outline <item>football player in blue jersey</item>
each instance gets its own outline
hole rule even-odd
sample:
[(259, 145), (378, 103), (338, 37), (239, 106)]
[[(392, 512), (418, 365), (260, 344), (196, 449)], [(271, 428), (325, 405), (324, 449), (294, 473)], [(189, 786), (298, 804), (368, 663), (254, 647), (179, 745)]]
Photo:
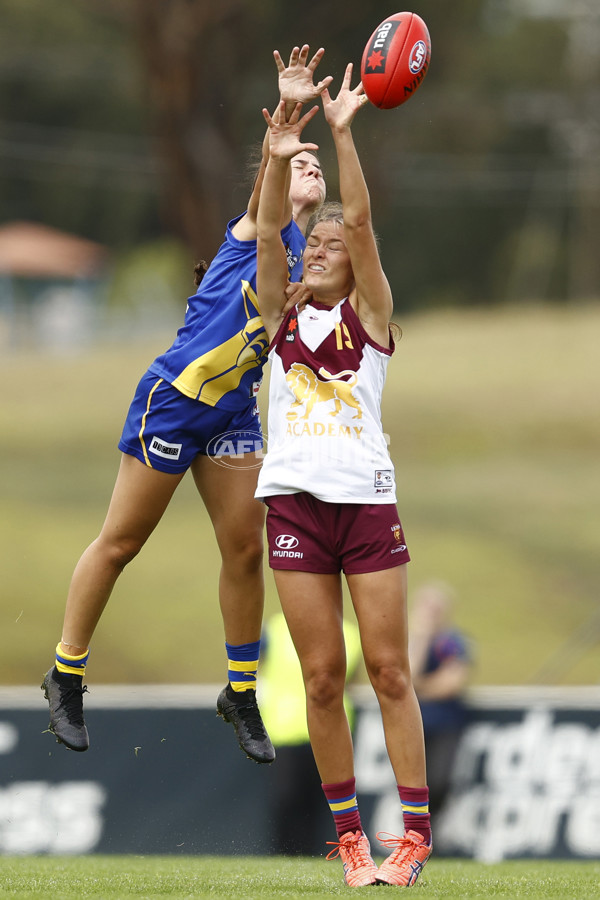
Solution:
[[(123, 456), (103, 529), (77, 562), (68, 594), (61, 640), (57, 646), (55, 662), (41, 684), (50, 707), (50, 731), (71, 750), (84, 751), (90, 744), (83, 714), (83, 681), (91, 638), (119, 575), (144, 545), (161, 518), (188, 468), (212, 521), (222, 560), (219, 589), (228, 661), (228, 683), (217, 699), (217, 712), (234, 727), (240, 747), (257, 763), (271, 763), (276, 756), (258, 710), (255, 693), (264, 597), (262, 558), (264, 507), (254, 496), (263, 442), (256, 398), (268, 347), (256, 295), (257, 237), (256, 218), (269, 147), (265, 138), (261, 165), (245, 213), (229, 222), (224, 242), (199, 283), (197, 292), (189, 299), (184, 323), (171, 347), (154, 361), (138, 385), (119, 444)], [(317, 156), (303, 151), (293, 159), (287, 208), (282, 219), (282, 239), (285, 244), (291, 281), (299, 281), (307, 219), (325, 200), (325, 183)], [(331, 82), (330, 76), (314, 84), (314, 76), (324, 52), (321, 48), (309, 61), (309, 46), (293, 48), (287, 67), (275, 51), (280, 98), (291, 112), (296, 103), (313, 102)]]

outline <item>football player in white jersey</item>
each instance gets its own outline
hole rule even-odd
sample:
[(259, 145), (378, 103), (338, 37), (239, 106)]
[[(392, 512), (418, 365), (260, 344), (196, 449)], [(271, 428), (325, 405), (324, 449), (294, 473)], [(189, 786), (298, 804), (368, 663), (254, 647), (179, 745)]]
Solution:
[[(392, 461), (381, 452), (379, 402), (387, 362), (394, 348), (389, 324), (393, 309), (391, 290), (380, 261), (371, 219), (370, 199), (350, 127), (355, 116), (367, 100), (361, 84), (351, 90), (352, 65), (348, 66), (337, 98), (322, 92), (324, 113), (334, 141), (339, 169), (341, 208), (316, 216), (314, 227), (309, 226), (304, 261), (304, 281), (314, 298), (300, 311), (285, 311), (286, 263), (279, 230), (291, 158), (301, 149), (314, 149), (316, 145), (301, 142), (302, 131), (318, 110), (314, 107), (302, 117), (299, 104), (290, 117), (281, 104), (274, 119), (263, 109), (270, 132), (270, 152), (258, 212), (258, 287), (264, 324), (271, 342), (271, 374), (268, 451), (255, 496), (266, 501), (270, 558), (280, 599), (302, 667), (306, 691), (308, 726), (315, 760), (339, 836), (331, 855), (342, 857), (346, 883), (353, 886), (381, 883), (413, 885), (432, 850), (422, 722), (409, 667), (406, 604), (408, 554), (396, 508)], [(367, 671), (380, 705), (389, 758), (394, 771), (403, 812), (405, 834), (381, 836), (383, 845), (393, 850), (379, 869), (372, 860), (368, 839), (364, 833), (356, 799), (352, 741), (343, 703), (345, 656), (342, 622), (342, 571), (346, 578), (358, 622)], [(342, 446), (358, 446), (366, 435), (373, 441), (369, 451), (338, 452)], [(357, 459), (364, 472), (356, 473)]]

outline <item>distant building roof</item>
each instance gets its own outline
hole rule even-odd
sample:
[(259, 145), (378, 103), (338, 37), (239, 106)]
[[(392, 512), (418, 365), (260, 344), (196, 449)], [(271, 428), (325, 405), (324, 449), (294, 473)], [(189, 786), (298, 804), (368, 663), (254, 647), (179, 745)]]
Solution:
[(43, 278), (65, 278), (74, 279), (98, 274), (108, 260), (108, 249), (101, 244), (69, 234), (39, 223), (23, 222), (11, 222), (0, 226), (0, 273), (20, 277)]

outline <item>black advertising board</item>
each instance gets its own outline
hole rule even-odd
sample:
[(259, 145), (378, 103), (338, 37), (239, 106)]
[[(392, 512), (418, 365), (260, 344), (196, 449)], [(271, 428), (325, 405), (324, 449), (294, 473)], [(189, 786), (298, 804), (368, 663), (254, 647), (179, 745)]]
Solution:
[[(220, 688), (95, 687), (86, 706), (92, 746), (83, 755), (68, 751), (45, 732), (48, 712), (41, 693), (29, 688), (0, 689), (0, 853), (8, 855), (88, 853), (187, 854), (268, 854), (272, 847), (273, 768), (247, 761), (237, 746), (232, 728), (216, 717), (214, 702)], [(450, 797), (435, 827), (436, 854), (494, 861), (506, 858), (600, 858), (600, 692), (597, 688), (553, 689), (516, 688), (472, 691), (471, 720), (460, 745)], [(372, 841), (377, 830), (402, 831), (397, 793), (383, 743), (379, 712), (367, 690), (358, 692), (355, 743), (357, 787), (363, 822)], [(327, 829), (327, 809), (323, 800), (323, 819), (317, 827)]]

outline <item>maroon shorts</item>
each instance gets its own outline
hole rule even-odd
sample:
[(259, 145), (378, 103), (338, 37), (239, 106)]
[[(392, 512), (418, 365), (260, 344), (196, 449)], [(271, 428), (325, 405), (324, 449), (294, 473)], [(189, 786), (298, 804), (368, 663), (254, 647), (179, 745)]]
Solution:
[(274, 569), (307, 571), (318, 574), (333, 574), (343, 571), (347, 574), (359, 574), (373, 572), (398, 566), (410, 560), (397, 510), (396, 504), (353, 504), (324, 502), (304, 492), (287, 495), (279, 495), (265, 498), (268, 511), (266, 520), (270, 567)]

